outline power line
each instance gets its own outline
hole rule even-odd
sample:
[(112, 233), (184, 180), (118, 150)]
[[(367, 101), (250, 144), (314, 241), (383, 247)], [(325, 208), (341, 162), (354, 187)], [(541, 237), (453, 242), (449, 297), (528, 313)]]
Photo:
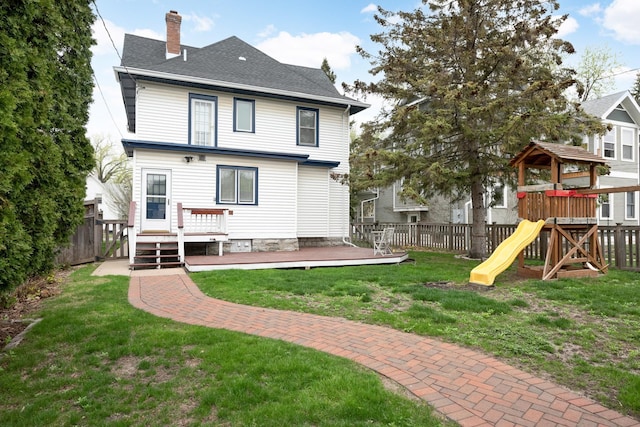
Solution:
[(121, 139), (124, 138), (123, 134), (121, 133), (118, 125), (110, 109), (105, 96), (98, 81), (97, 77), (93, 71), (92, 74), (96, 85), (100, 93), (103, 100), (108, 113), (115, 127), (119, 134)]

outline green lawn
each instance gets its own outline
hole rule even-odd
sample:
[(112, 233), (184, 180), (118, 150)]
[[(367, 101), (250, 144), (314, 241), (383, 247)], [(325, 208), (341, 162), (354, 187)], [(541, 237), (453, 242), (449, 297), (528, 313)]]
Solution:
[(44, 318), (29, 333), (20, 345), (0, 359), (0, 426), (62, 426), (73, 425), (138, 426), (193, 425), (232, 426), (441, 426), (443, 422), (434, 416), (427, 405), (386, 389), (375, 374), (350, 361), (291, 344), (232, 332), (187, 325), (159, 318), (134, 308), (127, 303), (128, 277), (90, 277), (92, 267), (85, 267), (74, 273), (63, 287), (63, 294), (46, 301), (45, 308), (36, 316)]
[(416, 264), (347, 267), (294, 270), (221, 271), (192, 274), (193, 278), (203, 291), (210, 296), (245, 304), (307, 312), (389, 326), (404, 331), (431, 336), (487, 352), (523, 369), (551, 379), (590, 396), (613, 409), (640, 418), (640, 274), (614, 270), (596, 279), (567, 279), (545, 282), (532, 280), (520, 281), (510, 270), (497, 277), (495, 288), (475, 289), (466, 286), (470, 270), (478, 263), (457, 258), (450, 254), (426, 252), (410, 252)]

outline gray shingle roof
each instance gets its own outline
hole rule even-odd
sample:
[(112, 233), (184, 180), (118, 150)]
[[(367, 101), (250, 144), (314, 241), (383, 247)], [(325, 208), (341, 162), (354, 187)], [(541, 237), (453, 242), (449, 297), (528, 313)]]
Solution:
[(234, 85), (246, 85), (254, 87), (334, 99), (337, 104), (348, 105), (353, 102), (360, 104), (353, 112), (362, 111), (366, 106), (340, 94), (321, 69), (312, 68), (283, 64), (238, 38), (234, 36), (213, 44), (200, 48), (181, 45), (181, 51), (186, 50), (186, 62), (183, 55), (166, 60), (165, 49), (165, 42), (137, 36), (126, 33), (121, 66), (180, 76), (194, 77)]
[(580, 105), (587, 113), (602, 119), (606, 118), (605, 115), (611, 108), (616, 106), (621, 100), (627, 91), (623, 91), (609, 95), (596, 99), (585, 101)]

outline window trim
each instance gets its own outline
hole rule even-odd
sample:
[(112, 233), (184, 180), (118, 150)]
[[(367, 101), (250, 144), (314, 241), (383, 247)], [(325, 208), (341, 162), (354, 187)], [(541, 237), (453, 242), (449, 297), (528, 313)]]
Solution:
[[(625, 216), (625, 220), (636, 220), (638, 215), (638, 208), (637, 210), (638, 201), (637, 192), (626, 192), (625, 195), (625, 210), (624, 214)], [(629, 198), (629, 194), (633, 194), (633, 199), (634, 215), (632, 216), (628, 216)]]
[[(213, 95), (206, 95), (194, 93), (189, 93), (188, 126), (188, 144), (190, 145), (208, 147), (217, 147), (218, 119), (218, 97)], [(213, 114), (213, 128), (211, 145), (204, 145), (194, 144), (193, 131), (194, 133), (193, 124), (193, 105), (196, 100), (211, 102), (213, 106), (212, 116)]]
[[(605, 203), (601, 202), (599, 208), (598, 206), (598, 211), (600, 219), (603, 220), (613, 220), (614, 216), (613, 207), (614, 209), (614, 193), (603, 193), (602, 196), (606, 195), (607, 197), (607, 203), (609, 206), (609, 216), (604, 216), (602, 213), (602, 207)], [(625, 204), (626, 202), (626, 197), (625, 199)], [(625, 209), (626, 211), (626, 207), (625, 205)]]
[[(617, 143), (617, 128), (615, 125), (612, 129), (602, 136), (601, 140), (602, 142), (602, 157), (608, 159), (616, 159)], [(605, 143), (612, 144), (613, 144), (613, 156), (607, 156), (606, 154)], [(612, 133), (613, 137), (613, 141), (607, 141), (605, 138)]]
[[(494, 209), (503, 209), (507, 208), (507, 185), (504, 183), (496, 183), (491, 186), (490, 201), (490, 207)], [(497, 193), (496, 189), (501, 188), (502, 198), (502, 204), (494, 204), (496, 192)]]
[[(216, 204), (227, 205), (232, 205), (253, 206), (258, 205), (258, 167), (252, 167), (242, 166), (224, 165), (220, 164), (216, 166)], [(254, 179), (253, 186), (253, 201), (249, 203), (239, 201), (239, 194), (240, 188), (238, 180), (239, 180), (239, 176), (237, 172), (241, 170), (248, 170), (253, 172)], [(235, 171), (235, 202), (222, 201), (220, 196), (221, 194), (221, 170), (228, 169)]]
[[(627, 162), (634, 162), (636, 157), (634, 140), (636, 140), (635, 131), (633, 128), (627, 127), (620, 127), (620, 143), (621, 147), (620, 154), (620, 160)], [(631, 158), (624, 158), (624, 147), (626, 146), (631, 147)], [(631, 135), (631, 140), (629, 144), (625, 144), (623, 136), (624, 132), (629, 132)]]
[[(296, 145), (304, 147), (319, 147), (319, 109), (315, 108), (305, 107), (298, 106), (296, 110)], [(300, 140), (300, 128), (300, 115), (301, 111), (310, 111), (315, 113), (315, 144), (302, 144)]]
[[(251, 133), (255, 133), (255, 100), (243, 98), (235, 97), (233, 99), (233, 128), (234, 132)], [(238, 107), (237, 109), (238, 102), (246, 102), (251, 104), (251, 129), (247, 130), (238, 128), (238, 119), (237, 121)]]

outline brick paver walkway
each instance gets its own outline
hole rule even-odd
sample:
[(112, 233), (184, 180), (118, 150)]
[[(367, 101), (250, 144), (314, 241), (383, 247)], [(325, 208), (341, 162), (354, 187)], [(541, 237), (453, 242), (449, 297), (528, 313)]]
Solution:
[(620, 414), (567, 389), (512, 367), (484, 354), (435, 340), (378, 326), (362, 324), (342, 319), (239, 305), (207, 297), (197, 287), (187, 275), (132, 277), (129, 290), (129, 302), (136, 307), (159, 316), (186, 323), (230, 330), (287, 341), (353, 360), (397, 382), (428, 403), (445, 416), (463, 426), (639, 426), (640, 422)]

